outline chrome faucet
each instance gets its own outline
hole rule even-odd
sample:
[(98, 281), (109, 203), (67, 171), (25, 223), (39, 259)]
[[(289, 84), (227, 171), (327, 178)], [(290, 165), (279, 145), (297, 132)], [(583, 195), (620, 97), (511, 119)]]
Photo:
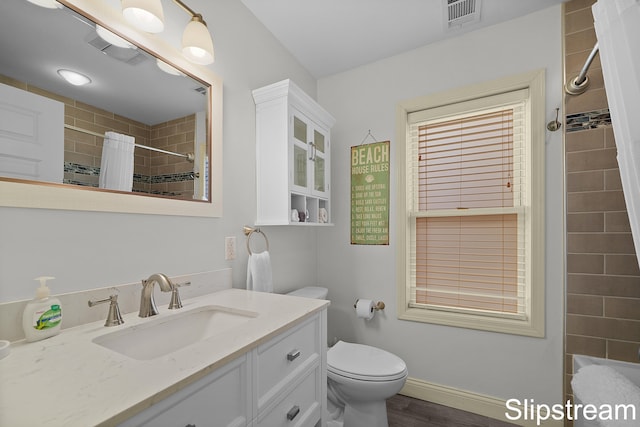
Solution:
[(110, 302), (107, 318), (104, 326), (109, 327), (123, 324), (124, 322), (119, 309), (118, 302), (118, 295), (114, 294), (108, 298), (100, 300), (88, 300), (88, 307), (93, 307), (96, 305), (105, 303)]
[(162, 292), (170, 292), (174, 289), (174, 285), (166, 275), (159, 273), (150, 275), (148, 279), (142, 281), (143, 288), (141, 294), (141, 300), (140, 304), (139, 317), (147, 317), (159, 314), (154, 299), (153, 289), (154, 283), (158, 283), (159, 286)]

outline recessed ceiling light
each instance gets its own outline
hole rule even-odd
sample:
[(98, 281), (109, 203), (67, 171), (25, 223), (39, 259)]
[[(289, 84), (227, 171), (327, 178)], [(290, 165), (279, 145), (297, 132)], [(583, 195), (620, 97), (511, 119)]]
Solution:
[(96, 33), (105, 41), (115, 46), (125, 48), (134, 49), (138, 47), (128, 42), (128, 41), (103, 27), (99, 25), (96, 25)]
[(91, 79), (83, 74), (71, 70), (65, 69), (60, 69), (56, 72), (69, 83), (76, 86), (82, 86), (91, 83)]

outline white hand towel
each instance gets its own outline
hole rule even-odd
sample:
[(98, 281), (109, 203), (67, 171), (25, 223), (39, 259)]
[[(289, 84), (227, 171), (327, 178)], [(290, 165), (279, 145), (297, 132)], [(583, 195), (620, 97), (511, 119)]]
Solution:
[(273, 292), (272, 272), (269, 253), (268, 251), (262, 251), (264, 252), (250, 254), (249, 257), (247, 271), (247, 290), (252, 290), (264, 292)]

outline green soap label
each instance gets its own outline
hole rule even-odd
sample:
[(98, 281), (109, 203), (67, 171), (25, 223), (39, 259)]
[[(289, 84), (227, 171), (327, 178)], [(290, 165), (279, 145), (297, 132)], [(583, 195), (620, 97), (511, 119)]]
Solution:
[(44, 330), (49, 329), (55, 327), (60, 324), (62, 317), (62, 313), (61, 308), (58, 304), (53, 304), (49, 310), (43, 312), (39, 311), (35, 313), (35, 321), (34, 328), (38, 330)]

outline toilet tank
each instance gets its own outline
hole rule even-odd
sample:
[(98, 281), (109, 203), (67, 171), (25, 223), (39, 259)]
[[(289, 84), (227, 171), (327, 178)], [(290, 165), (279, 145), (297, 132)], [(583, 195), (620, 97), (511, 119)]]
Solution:
[(306, 287), (287, 293), (287, 295), (317, 299), (327, 299), (328, 292), (327, 288), (323, 287), (309, 286), (311, 287)]

